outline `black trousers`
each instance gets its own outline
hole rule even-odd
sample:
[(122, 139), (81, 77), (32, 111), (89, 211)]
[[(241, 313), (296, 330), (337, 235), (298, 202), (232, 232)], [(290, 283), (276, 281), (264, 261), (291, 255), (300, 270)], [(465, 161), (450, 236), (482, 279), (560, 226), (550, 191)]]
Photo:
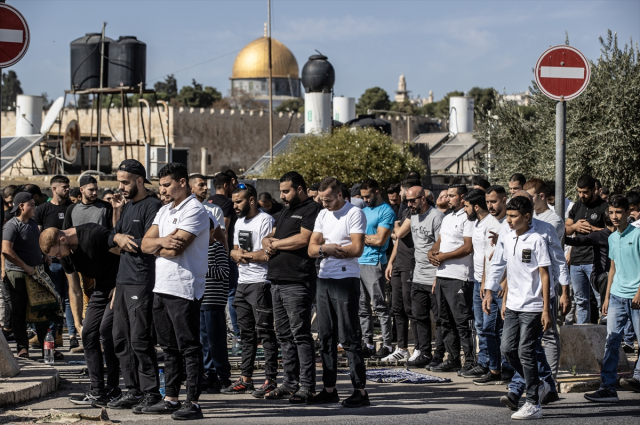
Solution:
[(474, 319), (472, 311), (473, 299), (473, 282), (438, 277), (436, 287), (436, 296), (439, 316), (438, 320), (441, 326), (444, 344), (452, 360), (455, 361), (460, 361), (460, 347), (462, 347), (465, 357), (465, 362), (472, 362), (474, 358), (474, 354), (472, 334), (472, 324)]
[(152, 291), (152, 286), (146, 285), (125, 285), (117, 284), (114, 302), (114, 319), (113, 336), (116, 355), (119, 359), (126, 388), (147, 393), (159, 394), (158, 364), (154, 346), (153, 329), (153, 317), (152, 312), (154, 295)]
[(241, 365), (241, 375), (245, 377), (252, 377), (254, 370), (254, 366), (258, 343), (262, 343), (265, 355), (265, 374), (268, 379), (275, 380), (278, 372), (278, 348), (276, 335), (274, 327), (274, 319), (271, 288), (271, 284), (263, 282), (247, 283), (238, 284), (233, 305), (236, 310), (238, 327), (239, 325), (242, 346)]
[(196, 300), (189, 300), (175, 296), (155, 292), (153, 300), (153, 308), (154, 326), (156, 330), (158, 341), (164, 353), (165, 394), (169, 397), (178, 397), (180, 391), (184, 361), (186, 368), (186, 401), (197, 402), (201, 392), (202, 377), (204, 373), (202, 347), (199, 334), (200, 326), (200, 302)]
[(335, 387), (338, 373), (337, 344), (342, 344), (348, 358), (352, 385), (357, 389), (365, 389), (366, 379), (366, 370), (360, 342), (361, 334), (358, 311), (360, 292), (360, 278), (328, 279), (317, 278), (316, 306), (318, 325), (318, 335), (320, 342), (320, 352), (322, 360), (323, 375), (322, 379), (325, 387)]
[[(119, 362), (115, 352), (112, 331), (114, 320), (114, 312), (110, 307), (111, 299), (109, 295), (112, 290), (94, 290), (88, 302), (83, 323), (82, 338), (85, 358), (92, 388), (104, 388), (104, 365), (106, 361), (107, 377), (106, 384), (110, 387), (115, 388), (119, 386)], [(104, 362), (103, 361), (103, 348), (104, 350)]]
[(283, 386), (292, 390), (297, 389), (298, 384), (311, 392), (315, 392), (316, 379), (315, 356), (315, 346), (311, 330), (311, 315), (312, 305), (315, 299), (315, 288), (316, 284), (315, 279), (311, 282), (274, 281), (271, 288), (276, 332), (278, 341), (282, 349), (283, 365)]
[[(397, 330), (397, 341), (398, 347), (406, 349), (408, 346), (408, 341), (409, 319), (412, 314), (412, 301), (411, 297), (412, 279), (413, 271), (405, 271), (394, 268), (392, 272), (391, 282), (390, 280), (392, 296), (392, 310), (394, 317)], [(411, 324), (414, 336), (417, 342), (416, 333), (416, 327), (413, 320)]]
[(411, 319), (416, 339), (415, 348), (420, 350), (421, 354), (431, 358), (432, 353), (431, 346), (432, 337), (431, 326), (431, 285), (426, 285), (417, 283), (413, 283), (411, 289), (410, 297), (411, 303)]
[(18, 353), (24, 349), (29, 350), (29, 340), (26, 325), (26, 318), (28, 298), (26, 283), (26, 273), (22, 272), (7, 270), (6, 275), (2, 283), (3, 287), (3, 294), (10, 306), (10, 323), (15, 337)]
[(437, 357), (444, 360), (445, 353), (446, 351), (442, 335), (442, 328), (439, 322), (438, 317), (439, 319), (437, 297), (435, 293), (436, 292), (432, 293), (432, 285), (428, 285), (427, 288), (430, 294), (431, 305), (431, 311), (433, 315), (436, 324), (435, 328), (435, 350), (432, 357)]

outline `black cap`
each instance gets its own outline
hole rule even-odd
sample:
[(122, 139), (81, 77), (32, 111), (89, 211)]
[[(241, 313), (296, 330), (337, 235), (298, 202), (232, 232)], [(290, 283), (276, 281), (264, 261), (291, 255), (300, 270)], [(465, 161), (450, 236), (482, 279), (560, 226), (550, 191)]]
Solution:
[(31, 193), (27, 192), (18, 192), (14, 197), (14, 205), (10, 212), (10, 213), (15, 214), (19, 207), (19, 205), (33, 199), (33, 195)]
[(127, 159), (122, 162), (118, 168), (118, 171), (125, 171), (143, 177), (145, 184), (151, 184), (146, 178), (146, 171), (143, 165), (139, 161), (132, 159)]
[(81, 196), (80, 188), (79, 187), (75, 187), (75, 188), (70, 189), (69, 195), (76, 198)]
[(84, 186), (88, 184), (97, 184), (97, 181), (93, 176), (89, 175), (85, 175), (81, 177), (79, 181), (79, 185), (80, 187)]
[(355, 184), (354, 184), (351, 189), (351, 196), (360, 196), (360, 190), (361, 184), (359, 183)]

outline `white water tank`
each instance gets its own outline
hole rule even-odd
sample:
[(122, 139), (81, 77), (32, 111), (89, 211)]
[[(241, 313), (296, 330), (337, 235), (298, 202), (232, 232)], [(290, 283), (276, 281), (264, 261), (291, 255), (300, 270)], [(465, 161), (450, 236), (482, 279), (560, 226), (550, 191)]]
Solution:
[(334, 97), (333, 102), (333, 119), (340, 122), (345, 123), (351, 120), (356, 118), (356, 110), (355, 106), (356, 102), (356, 99), (351, 97)]
[(450, 96), (449, 119), (449, 131), (454, 134), (473, 132), (474, 130), (474, 98), (469, 96)]
[(43, 105), (43, 96), (17, 95), (16, 108), (16, 136), (25, 136), (39, 134), (42, 123)]
[(331, 93), (313, 92), (310, 93), (305, 93), (305, 121), (304, 119), (305, 134), (314, 133), (326, 132), (330, 131), (332, 123), (331, 112)]

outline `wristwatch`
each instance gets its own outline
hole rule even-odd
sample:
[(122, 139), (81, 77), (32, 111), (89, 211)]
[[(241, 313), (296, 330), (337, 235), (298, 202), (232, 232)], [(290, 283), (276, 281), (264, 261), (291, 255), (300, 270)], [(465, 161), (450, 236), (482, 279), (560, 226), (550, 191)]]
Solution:
[(319, 255), (322, 259), (323, 257), (324, 259), (325, 255), (322, 250), (322, 245), (320, 245), (319, 250)]

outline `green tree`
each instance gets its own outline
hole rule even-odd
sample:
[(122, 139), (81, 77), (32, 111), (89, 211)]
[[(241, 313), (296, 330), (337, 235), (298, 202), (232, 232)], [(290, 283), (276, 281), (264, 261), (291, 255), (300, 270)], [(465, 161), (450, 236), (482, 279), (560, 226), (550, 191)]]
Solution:
[(2, 76), (1, 80), (2, 86), (2, 96), (1, 100), (2, 104), (2, 110), (14, 110), (16, 101), (19, 94), (23, 94), (23, 89), (22, 91), (20, 80), (19, 80), (15, 71), (11, 70), (6, 73), (2, 72)]
[(198, 83), (193, 78), (192, 82), (192, 86), (184, 86), (182, 87), (178, 96), (178, 101), (187, 107), (209, 108), (215, 102), (222, 99), (222, 95), (214, 88), (209, 86), (203, 87), (203, 85)]
[(426, 115), (432, 117), (438, 118), (447, 119), (449, 115), (449, 98), (452, 96), (463, 96), (465, 92), (458, 91), (454, 91), (446, 94), (444, 98), (436, 102), (431, 103), (425, 105), (421, 108), (420, 115)]
[(89, 95), (87, 94), (82, 94), (78, 96), (77, 101), (77, 105), (78, 109), (90, 109), (91, 107), (91, 103), (89, 100)]
[(389, 110), (391, 104), (388, 93), (383, 89), (379, 87), (374, 87), (372, 88), (366, 89), (362, 96), (358, 100), (356, 107), (356, 113), (360, 115), (367, 114), (368, 109), (375, 110)]
[(418, 108), (413, 104), (407, 100), (403, 102), (392, 101), (389, 110), (394, 111), (406, 113), (412, 115), (419, 115), (422, 108)]
[[(575, 183), (581, 175), (588, 174), (599, 179), (614, 192), (622, 193), (631, 187), (640, 185), (640, 65), (640, 54), (637, 45), (619, 47), (617, 37), (609, 30), (607, 39), (600, 38), (601, 55), (598, 61), (590, 63), (591, 71), (590, 83), (585, 92), (575, 99), (567, 102), (567, 192), (575, 197)], [(528, 120), (521, 109), (512, 102), (506, 102), (495, 107), (491, 114), (498, 119), (483, 116), (478, 121), (477, 139), (487, 147), (491, 143), (491, 153), (494, 158), (491, 176), (495, 183), (505, 184), (512, 173), (521, 171), (527, 178), (538, 177), (545, 179), (553, 179), (555, 174), (555, 118), (556, 102), (546, 97), (532, 81), (532, 106), (536, 112)]]
[(496, 96), (495, 95), (495, 90), (492, 88), (484, 88), (474, 87), (467, 93), (474, 98), (475, 109), (476, 115), (486, 114), (490, 110), (494, 109)]
[(304, 103), (303, 99), (299, 98), (289, 99), (284, 101), (279, 105), (275, 108), (275, 112), (304, 112)]
[(341, 127), (330, 133), (309, 134), (293, 139), (287, 151), (275, 157), (273, 163), (262, 177), (269, 178), (279, 178), (287, 172), (294, 170), (300, 173), (308, 183), (317, 182), (328, 176), (334, 176), (349, 186), (362, 181), (368, 177), (376, 179), (382, 188), (400, 181), (408, 171), (415, 170), (423, 174), (425, 167), (421, 159), (410, 152), (410, 144), (395, 144), (392, 138), (371, 128), (358, 129)]
[(154, 84), (154, 89), (157, 93), (158, 98), (162, 100), (169, 100), (177, 98), (178, 92), (177, 81), (173, 74), (168, 74), (164, 81), (159, 81)]

